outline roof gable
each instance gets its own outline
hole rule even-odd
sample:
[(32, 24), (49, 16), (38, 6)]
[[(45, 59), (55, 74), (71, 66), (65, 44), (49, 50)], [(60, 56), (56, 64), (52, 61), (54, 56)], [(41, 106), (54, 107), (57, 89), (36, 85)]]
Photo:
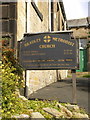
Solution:
[(79, 27), (86, 26), (87, 27), (90, 23), (90, 16), (89, 18), (85, 18), (77, 19), (68, 20), (67, 23), (68, 23), (68, 27)]

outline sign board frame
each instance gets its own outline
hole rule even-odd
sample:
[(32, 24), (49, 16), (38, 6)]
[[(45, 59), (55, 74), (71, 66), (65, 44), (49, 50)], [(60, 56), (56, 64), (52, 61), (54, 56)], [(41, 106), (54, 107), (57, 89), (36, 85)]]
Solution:
[(72, 33), (72, 31), (64, 31), (62, 32), (49, 32), (29, 34), (24, 34), (24, 39), (19, 42), (19, 60), (21, 65), (27, 70), (51, 70), (74, 69), (78, 69), (78, 65), (77, 50), (77, 41), (73, 39), (71, 39)]

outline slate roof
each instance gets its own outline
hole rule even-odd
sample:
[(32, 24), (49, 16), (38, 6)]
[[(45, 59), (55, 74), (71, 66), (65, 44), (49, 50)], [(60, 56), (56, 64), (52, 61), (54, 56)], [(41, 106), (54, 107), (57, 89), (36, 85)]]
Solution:
[(72, 27), (80, 27), (84, 26), (88, 27), (88, 26), (90, 23), (90, 17), (86, 17), (88, 18), (75, 19), (69, 20), (67, 22), (69, 28)]

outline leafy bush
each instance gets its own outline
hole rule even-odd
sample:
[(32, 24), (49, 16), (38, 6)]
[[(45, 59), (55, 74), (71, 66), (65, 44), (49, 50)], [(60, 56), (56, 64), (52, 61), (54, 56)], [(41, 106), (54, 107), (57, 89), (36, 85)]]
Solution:
[(12, 63), (10, 64), (16, 68), (16, 69), (17, 70), (13, 71), (21, 77), (23, 76), (23, 70), (18, 61), (14, 56), (15, 52), (15, 50), (10, 48), (4, 47), (2, 49), (2, 58), (3, 64), (7, 64), (8, 62)]
[[(18, 61), (15, 57), (15, 50), (10, 48), (9, 46), (5, 46), (7, 42), (7, 39), (2, 39), (2, 61), (5, 67), (6, 65), (7, 67), (7, 64), (11, 66), (9, 67), (13, 66), (15, 68), (12, 72), (20, 77), (19, 82), (20, 83), (21, 82), (22, 84), (23, 78), (23, 70)], [(19, 85), (20, 85), (20, 84), (19, 83)]]
[(90, 78), (90, 74), (86, 74), (88, 75), (84, 75), (83, 77), (88, 78)]
[(2, 117), (6, 117), (5, 118), (9, 117), (13, 114), (20, 113), (24, 107), (24, 104), (20, 98), (19, 99), (17, 92), (16, 94), (16, 90), (22, 87), (24, 87), (23, 72), (23, 70), (16, 59), (15, 60), (14, 53), (15, 53), (14, 50), (8, 47), (4, 46), (2, 46), (2, 86), (1, 84), (2, 90), (2, 100), (1, 98), (2, 102), (1, 100), (2, 104), (2, 111), (0, 108), (2, 115)]

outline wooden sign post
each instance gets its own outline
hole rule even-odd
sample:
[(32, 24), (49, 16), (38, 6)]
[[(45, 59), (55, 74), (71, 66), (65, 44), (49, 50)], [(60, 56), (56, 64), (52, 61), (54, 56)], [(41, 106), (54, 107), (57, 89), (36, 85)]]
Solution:
[(27, 99), (28, 96), (28, 92), (27, 81), (27, 70), (25, 70), (25, 86), (24, 91), (24, 95)]
[(76, 70), (74, 68), (72, 71), (71, 69), (72, 75), (72, 95), (73, 101), (71, 102), (76, 103), (77, 103), (76, 96)]

